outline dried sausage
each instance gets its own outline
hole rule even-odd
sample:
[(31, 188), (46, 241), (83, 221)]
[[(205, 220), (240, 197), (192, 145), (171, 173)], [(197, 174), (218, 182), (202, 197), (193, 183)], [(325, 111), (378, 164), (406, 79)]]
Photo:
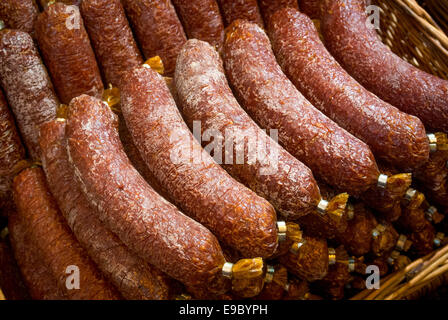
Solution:
[(273, 254), (277, 246), (276, 212), (269, 203), (230, 177), (197, 142), (184, 122), (162, 77), (150, 68), (140, 67), (126, 74), (122, 82), (122, 112), (135, 143), (148, 167), (172, 196), (178, 206), (186, 213), (209, 228), (224, 243), (238, 250), (244, 255), (250, 257), (268, 257)]
[(122, 2), (131, 23), (139, 44), (146, 59), (149, 59), (155, 56), (160, 56), (163, 62), (165, 69), (165, 75), (170, 76), (174, 71), (176, 60), (178, 53), (186, 41), (186, 36), (181, 23), (170, 0), (123, 0)]
[(260, 7), (264, 20), (265, 24), (267, 25), (272, 15), (277, 11), (283, 8), (289, 7), (294, 8), (298, 10), (299, 9), (297, 0), (259, 0), (258, 3)]
[(360, 190), (366, 190), (368, 186), (375, 182), (379, 172), (373, 155), (367, 145), (340, 127), (308, 102), (283, 73), (274, 56), (269, 40), (263, 30), (254, 24), (242, 21), (235, 21), (227, 30), (224, 51), (224, 63), (229, 81), (240, 103), (254, 120), (263, 128), (279, 130), (279, 142), (290, 153), (309, 167), (317, 177), (332, 185), (337, 185), (339, 190), (343, 190), (353, 194), (358, 194)]
[(122, 6), (120, 0), (84, 0), (80, 7), (82, 16), (99, 64), (104, 75), (106, 82), (115, 86), (119, 86), (119, 82), (122, 75), (125, 71), (130, 70), (144, 62), (134, 39)]
[(32, 39), (28, 33), (15, 30), (5, 29), (0, 31), (0, 80), (8, 102), (15, 116), (22, 137), (30, 155), (35, 160), (40, 159), (40, 154), (38, 144), (39, 128), (42, 123), (55, 118), (56, 114), (56, 109), (59, 104), (58, 100), (54, 92), (53, 86)]
[(220, 13), (218, 4), (216, 0), (172, 0), (189, 39), (197, 39), (205, 41), (209, 43), (219, 51), (221, 50), (224, 39), (224, 24)]
[(429, 130), (448, 132), (448, 82), (425, 72), (411, 65), (392, 52), (379, 38), (375, 29), (370, 27), (366, 23), (367, 18), (365, 1), (359, 0), (321, 1), (322, 20), (321, 27), (327, 48), (348, 72), (364, 86), (382, 99), (390, 103), (405, 112), (419, 117)]
[(0, 3), (0, 20), (3, 20), (7, 28), (16, 29), (28, 33), (32, 33), (34, 27), (34, 23), (39, 13), (38, 8), (34, 0), (2, 0)]
[(226, 25), (230, 25), (234, 20), (241, 19), (249, 21), (257, 24), (261, 27), (263, 27), (263, 20), (256, 0), (218, 0), (221, 11)]
[(317, 32), (311, 20), (305, 15), (291, 8), (287, 8), (276, 12), (272, 17), (269, 27), (269, 32), (273, 45), (274, 51), (284, 71), (299, 90), (308, 98), (311, 103), (344, 128), (368, 144), (377, 158), (393, 165), (402, 170), (412, 170), (424, 164), (429, 159), (429, 145), (424, 126), (418, 118), (401, 112), (365, 89), (344, 70), (328, 52), (320, 40)]
[(48, 6), (37, 18), (35, 26), (36, 37), (45, 63), (48, 68), (57, 93), (63, 104), (68, 104), (70, 100), (82, 94), (87, 94), (101, 98), (103, 91), (103, 85), (97, 62), (81, 17), (78, 6), (72, 6), (57, 2)]
[(136, 300), (147, 299), (157, 300), (169, 298), (169, 278), (157, 269), (149, 265), (133, 253), (112, 233), (101, 223), (94, 209), (90, 207), (86, 198), (78, 186), (71, 169), (66, 149), (65, 131), (66, 125), (65, 120), (57, 119), (42, 125), (41, 130), (40, 144), (42, 151), (42, 163), (48, 182), (50, 190), (55, 198), (69, 226), (78, 240), (99, 268), (126, 299)]
[(217, 240), (205, 227), (184, 215), (154, 191), (137, 172), (128, 159), (121, 146), (117, 129), (117, 120), (111, 110), (101, 100), (85, 95), (72, 99), (70, 106), (66, 130), (67, 138), (67, 146), (70, 162), (73, 166), (76, 178), (83, 192), (87, 197), (91, 205), (98, 210), (100, 219), (121, 241), (145, 260), (167, 274), (189, 286), (195, 287), (199, 286), (211, 292), (222, 293), (226, 291), (228, 282), (221, 276), (221, 269), (225, 262), (224, 256)]
[(9, 209), (13, 207), (12, 198), (11, 187), (16, 168), (19, 164), (19, 162), (25, 158), (25, 151), (23, 146), (12, 115), (9, 109), (6, 101), (0, 88), (0, 208)]
[[(60, 289), (70, 299), (116, 299), (120, 298), (115, 288), (108, 283), (74, 237), (59, 210), (54, 199), (50, 193), (47, 186), (44, 173), (42, 169), (36, 167), (26, 169), (15, 177), (13, 185), (14, 198), (17, 209), (18, 220), (24, 222), (23, 229), (16, 234), (19, 238), (24, 231), (29, 236), (43, 262), (47, 267), (49, 272), (56, 280)], [(79, 272), (79, 290), (70, 290), (66, 284), (68, 280), (67, 267), (76, 266)]]

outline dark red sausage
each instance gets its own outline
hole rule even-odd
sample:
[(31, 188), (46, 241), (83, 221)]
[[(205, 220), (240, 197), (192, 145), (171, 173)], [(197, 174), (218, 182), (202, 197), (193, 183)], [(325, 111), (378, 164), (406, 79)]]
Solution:
[(279, 11), (273, 15), (269, 28), (275, 54), (284, 71), (295, 85), (309, 100), (315, 106), (341, 126), (368, 144), (377, 158), (385, 161), (397, 167), (401, 170), (412, 170), (422, 165), (429, 159), (429, 145), (424, 126), (418, 118), (404, 113), (383, 101), (365, 89), (344, 70), (328, 52), (320, 40), (312, 21), (305, 15), (291, 8), (287, 8)]
[[(116, 299), (120, 298), (116, 290), (107, 282), (75, 238), (57, 207), (56, 202), (48, 189), (43, 170), (39, 168), (28, 168), (23, 171), (14, 179), (13, 190), (19, 221), (26, 221), (23, 232), (27, 233), (47, 268), (47, 272), (56, 279), (59, 287), (69, 299)], [(79, 271), (79, 290), (70, 290), (66, 285), (68, 275), (66, 270), (70, 266), (76, 266)]]
[[(220, 57), (216, 50), (208, 43), (198, 40), (189, 40), (180, 53), (178, 59), (175, 76), (175, 83), (181, 111), (189, 126), (195, 130), (194, 121), (201, 123), (201, 135), (206, 141), (211, 139), (206, 137), (208, 133), (214, 134), (214, 142), (222, 143), (222, 147), (216, 148), (214, 156), (231, 175), (263, 197), (270, 201), (281, 214), (291, 220), (315, 211), (321, 198), (318, 187), (310, 169), (282, 148), (263, 131), (257, 125), (244, 111), (239, 105), (228, 85)], [(266, 158), (263, 160), (263, 154), (257, 152), (255, 146), (266, 146)], [(233, 155), (233, 159), (228, 159), (229, 155)], [(204, 141), (204, 148), (209, 143)], [(233, 141), (232, 135), (236, 136)]]
[(124, 72), (142, 64), (143, 60), (138, 49), (122, 6), (120, 0), (84, 0), (80, 7), (81, 13), (93, 47), (100, 66), (106, 81), (114, 86), (119, 86), (119, 82), (121, 77)]
[(258, 3), (260, 7), (264, 20), (265, 24), (267, 25), (272, 15), (277, 11), (283, 8), (289, 7), (294, 8), (298, 10), (299, 9), (297, 0), (258, 0)]
[(0, 31), (0, 80), (8, 102), (15, 116), (22, 137), (30, 155), (34, 159), (40, 159), (39, 146), (38, 147), (39, 128), (41, 124), (55, 118), (56, 114), (56, 109), (59, 104), (58, 100), (54, 92), (52, 84), (32, 39), (29, 34), (15, 30), (6, 29)]
[(163, 62), (165, 69), (165, 75), (171, 76), (174, 70), (178, 53), (186, 41), (186, 37), (182, 25), (170, 0), (123, 0), (122, 3), (129, 18), (139, 44), (146, 59), (149, 59), (155, 56), (160, 56)]
[(300, 11), (304, 13), (310, 17), (312, 19), (319, 19), (320, 17), (320, 11), (321, 7), (320, 5), (322, 1), (320, 0), (298, 0)]
[(98, 210), (100, 219), (121, 241), (145, 260), (174, 278), (189, 286), (200, 287), (211, 292), (222, 293), (227, 290), (227, 282), (221, 277), (221, 269), (225, 261), (222, 251), (216, 238), (205, 227), (184, 215), (155, 192), (145, 181), (131, 164), (121, 146), (117, 129), (117, 120), (109, 107), (99, 100), (85, 94), (71, 101), (66, 131), (70, 163), (74, 166), (75, 175), (90, 203)]
[(34, 24), (39, 12), (36, 4), (34, 0), (2, 0), (0, 3), (0, 20), (3, 20), (7, 28), (16, 29), (24, 32), (31, 33), (33, 32)]
[(66, 121), (61, 118), (42, 125), (40, 143), (42, 151), (42, 161), (50, 189), (71, 229), (78, 240), (98, 267), (115, 286), (126, 299), (137, 300), (146, 299), (157, 300), (169, 298), (169, 279), (162, 272), (146, 263), (129, 250), (121, 241), (102, 224), (98, 217), (98, 213), (90, 207), (86, 198), (78, 186), (71, 169), (66, 149), (65, 133)]
[(367, 17), (365, 1), (361, 0), (333, 0), (331, 1), (322, 1), (322, 31), (327, 48), (346, 70), (364, 86), (382, 99), (390, 103), (405, 112), (419, 117), (429, 130), (437, 130), (448, 132), (448, 82), (415, 67), (403, 60), (392, 52), (379, 38), (375, 29), (367, 26)]
[(205, 41), (209, 43), (220, 51), (224, 40), (224, 24), (220, 13), (218, 4), (216, 0), (172, 0), (172, 1), (183, 24), (186, 33), (189, 39), (197, 39)]
[[(269, 203), (230, 177), (197, 142), (184, 122), (162, 77), (149, 68), (140, 67), (127, 74), (122, 81), (122, 111), (134, 141), (149, 168), (171, 195), (177, 205), (189, 215), (209, 228), (225, 244), (238, 250), (247, 257), (268, 257), (273, 254), (277, 246), (276, 213)], [(191, 154), (182, 155), (181, 151), (192, 150)]]
[(257, 24), (263, 28), (263, 20), (256, 0), (218, 0), (219, 5), (226, 25), (230, 25), (234, 20), (241, 19), (249, 21)]
[(63, 103), (68, 104), (70, 100), (82, 94), (88, 94), (97, 97), (101, 97), (103, 92), (103, 84), (94, 53), (92, 48), (79, 11), (78, 6), (71, 6), (56, 2), (47, 7), (38, 17), (35, 26), (36, 37), (45, 63), (48, 68), (55, 87), (59, 97)]
[[(81, 4), (82, 0), (57, 0), (57, 2), (63, 3), (67, 5), (75, 5), (79, 6)], [(45, 9), (49, 4), (50, 2), (54, 1), (52, 0), (39, 0), (39, 1), (41, 8)]]
[(224, 52), (224, 64), (229, 81), (239, 101), (252, 118), (263, 128), (279, 129), (279, 141), (285, 149), (309, 167), (315, 175), (326, 182), (352, 194), (357, 194), (376, 182), (379, 172), (373, 155), (367, 145), (340, 127), (308, 102), (285, 75), (277, 63), (268, 38), (262, 29), (256, 25), (245, 21), (236, 21), (227, 30)]
[(25, 151), (23, 146), (12, 115), (9, 109), (6, 101), (0, 88), (0, 208), (4, 208), (7, 209), (13, 207), (11, 188), (13, 178), (15, 174), (16, 168), (20, 161), (25, 158)]

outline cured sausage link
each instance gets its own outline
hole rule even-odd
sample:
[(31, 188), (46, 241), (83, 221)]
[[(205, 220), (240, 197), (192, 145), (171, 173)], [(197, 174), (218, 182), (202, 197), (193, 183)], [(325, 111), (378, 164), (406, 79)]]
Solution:
[(212, 233), (203, 226), (184, 215), (154, 191), (137, 172), (122, 149), (117, 130), (117, 119), (107, 105), (100, 100), (83, 94), (71, 101), (66, 129), (69, 158), (80, 186), (90, 203), (99, 213), (100, 220), (114, 233), (118, 236), (123, 243), (149, 263), (188, 286), (198, 286), (211, 292), (224, 293), (227, 289), (226, 283), (221, 275), (221, 269), (225, 262), (223, 254), (218, 242)]
[[(180, 208), (189, 215), (209, 228), (225, 244), (236, 249), (247, 257), (268, 257), (273, 254), (277, 246), (276, 213), (272, 206), (264, 199), (258, 196), (228, 175), (199, 144), (192, 135), (179, 112), (167, 86), (162, 77), (150, 68), (140, 67), (126, 74), (122, 82), (122, 111), (132, 137), (143, 158), (161, 185), (165, 187)], [(186, 151), (191, 154), (181, 154)]]
[(0, 20), (3, 20), (7, 28), (16, 29), (24, 32), (31, 33), (33, 32), (34, 24), (35, 21), (39, 12), (36, 4), (34, 0), (2, 0), (0, 3)]
[[(57, 207), (56, 202), (50, 193), (47, 186), (44, 173), (42, 169), (36, 167), (25, 169), (14, 180), (13, 191), (19, 221), (25, 222), (23, 232), (29, 234), (30, 240), (37, 249), (43, 262), (47, 267), (49, 272), (57, 281), (59, 287), (69, 299), (119, 299), (120, 297), (115, 288), (107, 282), (83, 249), (74, 237)], [(70, 272), (74, 272), (71, 267), (75, 268), (80, 273), (73, 273), (74, 278), (79, 277), (79, 289), (73, 291), (68, 287)]]
[(241, 19), (256, 23), (261, 27), (263, 27), (263, 19), (261, 15), (260, 10), (258, 6), (257, 0), (218, 0), (220, 8), (224, 18), (226, 25), (230, 25), (234, 20)]
[(283, 8), (287, 8), (288, 7), (293, 8), (298, 10), (299, 9), (298, 2), (297, 0), (258, 0), (259, 5), (264, 19), (265, 25), (268, 25), (268, 23), (272, 15), (277, 11)]
[(123, 0), (122, 2), (130, 21), (136, 36), (138, 42), (146, 59), (149, 59), (155, 56), (160, 56), (163, 62), (165, 69), (165, 75), (171, 76), (174, 71), (177, 56), (182, 46), (187, 40), (182, 25), (170, 0)]
[(343, 190), (353, 194), (357, 194), (368, 189), (370, 185), (375, 184), (379, 172), (373, 155), (368, 146), (343, 129), (313, 106), (295, 87), (282, 71), (277, 63), (268, 38), (262, 29), (256, 25), (245, 21), (235, 21), (227, 30), (224, 51), (224, 64), (229, 81), (238, 100), (251, 117), (263, 128), (279, 129), (279, 143), (290, 153), (309, 167), (317, 177), (332, 185), (337, 185), (339, 190)]
[(145, 299), (157, 300), (169, 298), (169, 278), (157, 269), (149, 265), (133, 253), (112, 233), (100, 222), (97, 212), (89, 206), (87, 199), (77, 185), (69, 161), (66, 149), (65, 130), (67, 122), (63, 119), (57, 119), (44, 124), (41, 129), (40, 143), (43, 155), (42, 161), (50, 189), (71, 229), (78, 240), (98, 267), (109, 279), (126, 299), (138, 300)]
[(404, 113), (379, 98), (365, 89), (342, 68), (326, 49), (321, 41), (312, 21), (305, 15), (291, 8), (287, 8), (276, 12), (272, 17), (269, 30), (275, 54), (284, 71), (294, 84), (310, 102), (341, 126), (368, 144), (378, 160), (382, 160), (402, 170), (411, 171), (425, 163), (429, 157), (429, 145), (424, 126), (418, 118)]
[(38, 144), (39, 130), (41, 124), (46, 122), (55, 118), (56, 114), (56, 109), (59, 103), (54, 91), (52, 84), (32, 39), (30, 35), (21, 31), (8, 29), (0, 30), (0, 80), (8, 102), (15, 116), (22, 137), (30, 155), (35, 160), (40, 159), (40, 153)]
[(67, 5), (58, 2), (48, 6), (37, 18), (35, 26), (36, 37), (45, 63), (49, 70), (54, 85), (59, 97), (64, 104), (68, 104), (70, 100), (82, 94), (87, 94), (101, 98), (103, 91), (103, 85), (97, 62), (81, 17), (78, 7), (73, 5)]
[(429, 130), (448, 132), (448, 82), (425, 72), (413, 66), (396, 55), (380, 40), (375, 29), (367, 26), (366, 22), (367, 18), (365, 0), (333, 0), (321, 2), (322, 20), (321, 27), (327, 48), (348, 72), (364, 86), (382, 99), (390, 103), (405, 112), (419, 117)]
[(91, 42), (107, 83), (118, 87), (120, 79), (123, 73), (143, 63), (143, 60), (134, 39), (122, 6), (120, 0), (84, 0), (80, 7), (81, 13)]

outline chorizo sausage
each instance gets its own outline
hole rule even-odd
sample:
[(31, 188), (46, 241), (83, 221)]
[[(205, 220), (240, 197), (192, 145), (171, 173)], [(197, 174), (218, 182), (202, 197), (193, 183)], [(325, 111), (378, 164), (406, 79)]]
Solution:
[(189, 39), (197, 39), (205, 41), (209, 43), (219, 51), (221, 50), (224, 39), (224, 24), (220, 13), (218, 4), (216, 0), (172, 0)]
[(375, 29), (370, 27), (366, 23), (367, 18), (365, 1), (359, 0), (338, 0), (336, 1), (322, 1), (322, 19), (321, 27), (327, 48), (345, 69), (366, 88), (381, 98), (405, 112), (419, 117), (429, 130), (448, 132), (448, 82), (425, 72), (411, 65), (392, 52), (379, 38)]
[(109, 107), (94, 97), (83, 95), (72, 100), (70, 106), (66, 130), (67, 138), (67, 146), (70, 162), (74, 168), (76, 179), (93, 207), (98, 210), (100, 220), (127, 246), (152, 265), (188, 286), (201, 287), (211, 292), (222, 293), (226, 291), (228, 282), (221, 276), (221, 269), (225, 262), (224, 256), (217, 240), (213, 234), (202, 225), (187, 217), (159, 195), (148, 185), (131, 164), (121, 146), (116, 126), (116, 119)]
[(124, 72), (142, 64), (143, 60), (134, 39), (122, 6), (120, 0), (84, 0), (80, 7), (81, 13), (91, 42), (106, 82), (118, 87), (120, 79)]
[(19, 268), (13, 254), (10, 243), (9, 239), (5, 238), (4, 240), (0, 239), (0, 287), (4, 295), (7, 300), (29, 300), (30, 296), (27, 288), (25, 284)]
[(299, 0), (298, 3), (301, 12), (305, 13), (307, 15), (312, 19), (319, 19), (320, 17), (320, 12), (321, 8), (320, 4), (321, 0)]
[(63, 291), (58, 285), (57, 279), (50, 273), (47, 266), (43, 260), (37, 247), (35, 242), (32, 240), (31, 235), (28, 231), (28, 222), (25, 221), (15, 213), (11, 213), (8, 223), (8, 227), (10, 234), (10, 239), (15, 258), (19, 267), (31, 298), (35, 300), (66, 300), (67, 297)]
[(259, 0), (258, 3), (260, 7), (263, 18), (266, 25), (268, 24), (268, 22), (273, 14), (277, 11), (283, 8), (289, 7), (294, 8), (298, 10), (299, 9), (297, 0)]
[(28, 33), (15, 30), (5, 29), (0, 31), (0, 80), (8, 102), (15, 116), (22, 137), (30, 155), (34, 159), (40, 159), (38, 142), (39, 128), (42, 123), (55, 118), (56, 114), (56, 110), (59, 103), (54, 91), (53, 86), (32, 39)]
[(341, 126), (368, 144), (377, 158), (393, 165), (402, 170), (412, 170), (424, 164), (429, 159), (429, 145), (424, 126), (418, 118), (401, 112), (365, 89), (342, 68), (324, 47), (312, 22), (307, 16), (291, 8), (287, 8), (279, 11), (272, 16), (269, 27), (269, 32), (273, 45), (274, 51), (284, 71), (299, 90), (308, 98), (310, 102)]
[[(193, 39), (188, 41), (179, 54), (174, 79), (179, 102), (179, 107), (189, 126), (195, 131), (194, 122), (199, 122), (201, 126), (201, 136), (207, 137), (209, 133), (214, 135), (215, 142), (221, 145), (216, 148), (215, 159), (235, 178), (253, 190), (258, 194), (268, 199), (281, 214), (291, 219), (313, 212), (321, 199), (318, 187), (310, 169), (289, 154), (255, 124), (239, 105), (229, 88), (218, 52), (209, 44), (199, 40)], [(257, 148), (257, 146), (266, 147), (265, 151)]]
[[(74, 5), (78, 6), (81, 4), (82, 0), (57, 0), (57, 2), (63, 3), (67, 5)], [(39, 0), (40, 5), (42, 9), (44, 9), (48, 6), (51, 5), (54, 0)]]
[[(236, 249), (246, 256), (253, 257), (268, 257), (273, 254), (277, 246), (276, 213), (272, 206), (264, 199), (258, 196), (229, 176), (197, 142), (184, 122), (162, 77), (150, 68), (140, 67), (126, 74), (122, 82), (121, 105), (123, 114), (134, 141), (148, 167), (172, 196), (176, 203), (184, 212), (210, 229), (225, 244)], [(191, 154), (180, 154), (187, 150), (192, 150)]]
[(81, 17), (78, 7), (66, 5), (58, 2), (48, 6), (37, 18), (35, 26), (36, 37), (45, 63), (48, 68), (57, 93), (63, 104), (68, 104), (70, 100), (82, 94), (87, 94), (101, 98), (103, 91), (103, 85), (97, 62)]
[(33, 32), (34, 24), (39, 12), (38, 8), (34, 0), (2, 0), (0, 3), (0, 20), (3, 20), (7, 28), (16, 29), (30, 34)]
[(241, 19), (249, 21), (257, 24), (261, 27), (263, 27), (263, 20), (256, 0), (219, 0), (219, 5), (226, 25), (230, 25), (234, 20)]
[(174, 70), (178, 53), (186, 41), (186, 36), (181, 23), (170, 0), (123, 0), (122, 3), (129, 18), (139, 44), (146, 59), (149, 59), (155, 56), (160, 56), (164, 65), (166, 75), (171, 76)]
[(0, 90), (0, 208), (8, 209), (13, 206), (11, 188), (13, 177), (15, 173), (16, 166), (20, 164), (18, 163), (25, 158), (25, 151), (23, 146), (12, 115), (9, 109), (1, 89)]
[[(14, 198), (17, 209), (17, 214), (21, 221), (27, 221), (23, 231), (30, 235), (30, 239), (34, 244), (48, 270), (56, 280), (61, 289), (69, 299), (118, 299), (119, 296), (115, 288), (108, 283), (74, 237), (59, 210), (54, 199), (48, 189), (43, 170), (36, 167), (23, 170), (14, 180), (13, 187)], [(67, 270), (68, 266), (76, 266), (79, 272), (79, 289), (71, 290), (66, 286), (67, 276)]]
[(224, 50), (224, 64), (229, 81), (238, 100), (248, 113), (262, 128), (279, 129), (279, 142), (290, 153), (309, 167), (317, 177), (332, 185), (337, 185), (338, 189), (346, 191), (352, 194), (358, 194), (360, 190), (365, 190), (376, 181), (379, 173), (374, 157), (367, 145), (340, 127), (308, 102), (283, 73), (274, 56), (269, 39), (261, 28), (254, 24), (243, 21), (236, 21), (227, 29)]
[(157, 300), (169, 298), (169, 279), (162, 272), (146, 263), (129, 250), (122, 242), (101, 223), (95, 211), (91, 209), (84, 195), (77, 185), (72, 172), (66, 150), (65, 130), (66, 126), (65, 120), (58, 119), (42, 125), (41, 130), (40, 144), (42, 151), (42, 163), (48, 182), (50, 190), (55, 198), (69, 226), (78, 240), (99, 268), (126, 299), (137, 300), (146, 299)]

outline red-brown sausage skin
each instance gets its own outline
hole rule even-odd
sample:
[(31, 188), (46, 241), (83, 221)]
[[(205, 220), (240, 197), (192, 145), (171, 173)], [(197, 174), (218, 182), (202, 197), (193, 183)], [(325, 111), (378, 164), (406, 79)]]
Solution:
[(19, 162), (25, 158), (25, 151), (15, 124), (13, 116), (9, 109), (1, 89), (0, 90), (0, 208), (9, 209), (13, 207), (11, 188), (16, 166)]
[[(312, 174), (311, 170), (281, 147), (263, 131), (257, 125), (244, 111), (239, 105), (228, 86), (221, 60), (217, 51), (209, 44), (199, 40), (193, 39), (188, 41), (180, 53), (178, 59), (175, 76), (175, 84), (181, 110), (189, 126), (195, 131), (194, 122), (199, 122), (201, 126), (201, 135), (204, 139), (204, 147), (208, 144), (205, 140), (211, 140), (208, 134), (212, 135), (215, 142), (222, 143), (222, 146), (214, 150), (214, 158), (234, 177), (263, 197), (270, 201), (283, 216), (294, 219), (314, 211), (321, 198), (317, 184)], [(256, 151), (255, 146), (265, 146), (266, 157)], [(233, 159), (229, 158), (228, 155), (233, 155)]]
[[(48, 272), (53, 275), (62, 291), (70, 299), (116, 299), (120, 298), (115, 288), (108, 283), (74, 237), (57, 207), (55, 200), (49, 192), (43, 170), (39, 168), (28, 168), (23, 171), (14, 179), (13, 190), (17, 213), (21, 221), (26, 221), (25, 232), (29, 234), (30, 238), (39, 253), (42, 260), (48, 267)], [(66, 286), (68, 266), (76, 266), (79, 271), (79, 279), (80, 287), (76, 290), (71, 290)]]
[(216, 0), (172, 0), (189, 39), (197, 39), (205, 41), (209, 43), (219, 51), (221, 50), (224, 39), (224, 24), (220, 13), (218, 4)]
[(413, 170), (424, 164), (429, 159), (429, 145), (424, 126), (418, 118), (404, 113), (379, 98), (365, 89), (343, 69), (327, 51), (321, 41), (312, 21), (305, 15), (291, 8), (287, 8), (279, 11), (271, 17), (269, 31), (276, 56), (284, 71), (295, 85), (313, 105), (319, 109), (341, 126), (368, 144), (378, 160), (382, 160), (404, 171)]
[(411, 65), (392, 52), (379, 38), (374, 28), (369, 28), (366, 24), (367, 17), (365, 1), (361, 0), (333, 0), (331, 1), (322, 1), (322, 20), (321, 27), (327, 48), (345, 69), (366, 88), (383, 99), (405, 112), (419, 117), (429, 130), (448, 132), (448, 82), (425, 72)]
[(132, 165), (123, 150), (119, 138), (117, 128), (117, 119), (108, 106), (98, 99), (85, 95), (72, 99), (66, 129), (69, 158), (74, 168), (75, 175), (84, 193), (93, 207), (98, 210), (100, 219), (127, 246), (148, 262), (188, 286), (199, 287), (217, 293), (225, 293), (228, 284), (221, 275), (221, 269), (226, 260), (215, 236), (203, 226), (183, 214), (174, 206), (161, 197), (149, 186)]
[(246, 20), (257, 24), (261, 27), (263, 27), (263, 20), (256, 0), (218, 0), (219, 5), (226, 25), (230, 25), (234, 21), (238, 19)]
[[(143, 158), (161, 185), (165, 187), (180, 208), (186, 213), (209, 228), (225, 244), (238, 250), (246, 257), (268, 257), (273, 254), (277, 246), (276, 213), (272, 206), (264, 199), (258, 196), (228, 175), (199, 144), (192, 135), (182, 118), (163, 78), (153, 70), (141, 66), (126, 74), (122, 82), (122, 111), (134, 141)], [(191, 149), (192, 153), (184, 157), (181, 153)]]
[(337, 185), (339, 190), (343, 190), (353, 194), (358, 194), (376, 182), (379, 172), (373, 155), (367, 145), (347, 132), (318, 110), (299, 92), (284, 74), (278, 64), (272, 51), (269, 39), (261, 28), (254, 24), (240, 20), (233, 23), (227, 30), (224, 51), (224, 64), (229, 81), (240, 103), (254, 120), (263, 128), (279, 129), (279, 141), (285, 149), (309, 167), (317, 177), (332, 185)]
[(123, 0), (122, 2), (131, 23), (139, 44), (146, 59), (159, 55), (163, 62), (166, 76), (171, 76), (174, 71), (178, 53), (187, 39), (180, 21), (170, 0)]
[(66, 123), (62, 118), (44, 124), (41, 128), (40, 144), (42, 151), (42, 162), (50, 190), (55, 198), (69, 226), (78, 240), (99, 268), (126, 299), (137, 300), (147, 299), (156, 300), (169, 299), (169, 279), (162, 272), (146, 263), (129, 250), (119, 239), (102, 224), (98, 217), (98, 213), (90, 207), (86, 198), (78, 186), (71, 169), (66, 149), (65, 131)]
[(259, 0), (258, 3), (260, 7), (264, 20), (265, 24), (268, 25), (268, 23), (272, 15), (277, 11), (283, 8), (287, 8), (288, 7), (293, 8), (298, 10), (299, 9), (297, 0)]
[(143, 61), (123, 9), (120, 0), (84, 0), (80, 7), (82, 16), (98, 61), (107, 83), (117, 87), (123, 73), (143, 63)]
[(47, 7), (39, 16), (36, 21), (35, 27), (36, 37), (45, 63), (48, 68), (56, 90), (62, 103), (67, 104), (74, 98), (82, 94), (88, 94), (97, 97), (101, 97), (103, 92), (103, 85), (97, 62), (86, 31), (78, 7), (72, 6), (57, 2)]
[(56, 110), (59, 103), (57, 98), (54, 92), (52, 84), (32, 39), (28, 33), (15, 30), (5, 29), (0, 31), (0, 80), (8, 102), (15, 116), (22, 137), (31, 157), (36, 160), (40, 159), (40, 155), (38, 143), (39, 131), (40, 124), (55, 118), (56, 114)]
[(7, 28), (16, 29), (24, 32), (31, 33), (33, 32), (34, 24), (39, 12), (38, 8), (34, 0), (2, 0), (0, 3), (0, 20), (3, 20)]

